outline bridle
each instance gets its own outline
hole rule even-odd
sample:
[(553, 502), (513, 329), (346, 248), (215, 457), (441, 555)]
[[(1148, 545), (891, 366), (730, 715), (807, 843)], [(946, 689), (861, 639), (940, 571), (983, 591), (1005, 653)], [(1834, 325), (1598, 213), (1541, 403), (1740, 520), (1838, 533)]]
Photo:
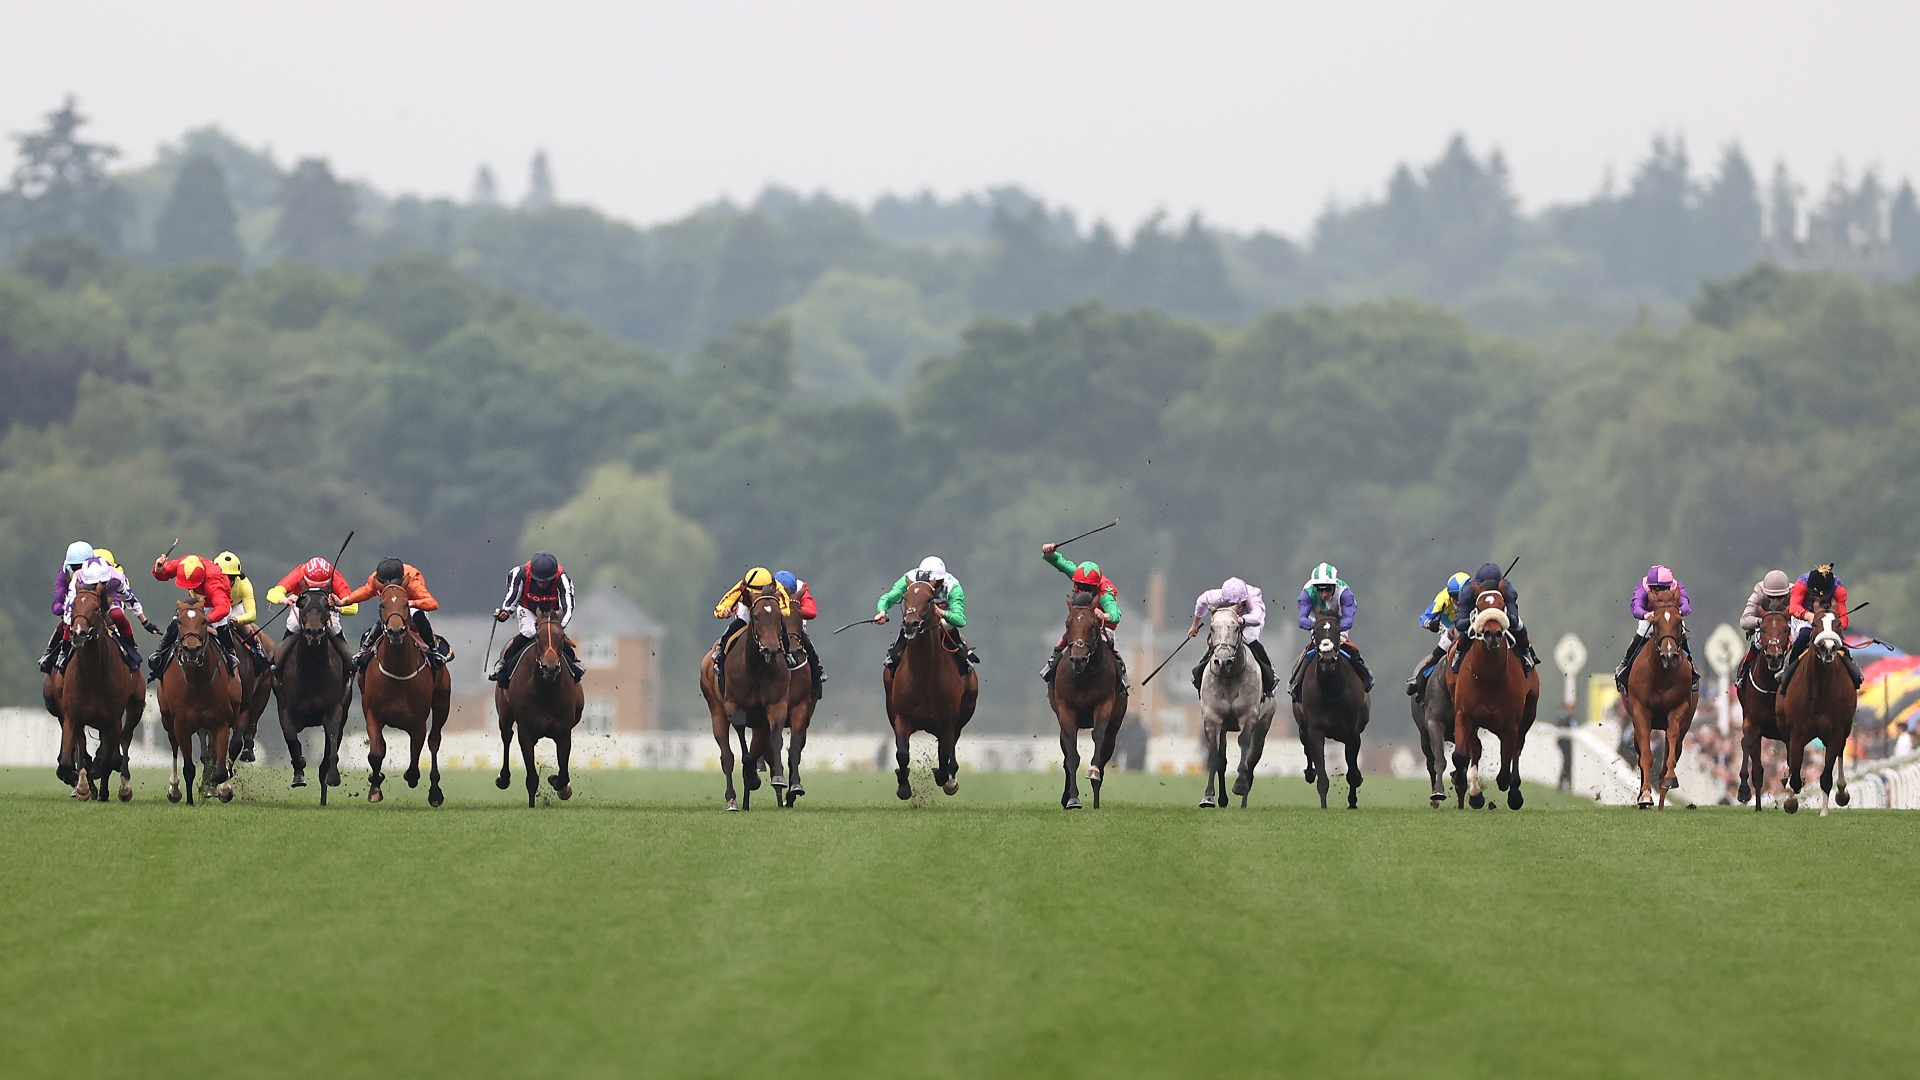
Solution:
[[(69, 640), (78, 648), (90, 645), (102, 628), (99, 624), (106, 622), (106, 602), (96, 590), (96, 586), (76, 591), (75, 605), (69, 612)], [(82, 597), (91, 597), (97, 604), (93, 612), (84, 616), (77, 608)]]
[[(1091, 602), (1083, 605), (1070, 603), (1065, 628), (1069, 635), (1067, 642), (1067, 656), (1070, 667), (1076, 675), (1084, 674), (1100, 651), (1101, 642), (1097, 629), (1100, 623)], [(1087, 636), (1089, 626), (1094, 628), (1092, 637)]]
[[(390, 583), (382, 588), (381, 598), (383, 610), (390, 600), (399, 600), (399, 610), (391, 612), (383, 611), (382, 618), (383, 643), (390, 643), (398, 647), (405, 647), (408, 636), (407, 605), (404, 586)], [(383, 675), (392, 680), (405, 682), (416, 677), (429, 666), (429, 658), (423, 654), (418, 665), (410, 674), (398, 675), (387, 668), (382, 650), (376, 646), (375, 653), (377, 666)], [(397, 618), (399, 626), (393, 625)]]
[[(1225, 641), (1216, 640), (1216, 636), (1224, 627), (1217, 624), (1210, 625), (1208, 644), (1210, 659), (1216, 672), (1225, 677), (1233, 677), (1244, 663), (1246, 652), (1242, 631), (1241, 621), (1236, 611), (1233, 625)], [(1222, 607), (1216, 611), (1231, 610)], [(1224, 654), (1231, 649), (1231, 655)]]
[[(1663, 603), (1648, 612), (1649, 624), (1656, 627), (1652, 643), (1662, 668), (1670, 670), (1676, 666), (1681, 655), (1679, 630), (1674, 628), (1681, 626), (1681, 619), (1677, 608)], [(1675, 647), (1670, 654), (1662, 649), (1663, 644), (1670, 641)]]
[[(175, 649), (174, 662), (182, 671), (183, 680), (190, 689), (203, 689), (212, 684), (217, 672), (208, 662), (210, 649), (208, 639), (213, 629), (207, 624), (204, 609), (196, 605), (190, 605), (180, 610), (181, 627)], [(192, 682), (191, 671), (195, 668), (208, 668), (208, 674), (205, 682), (197, 684)], [(191, 614), (198, 614), (199, 628), (190, 631), (185, 627), (186, 617)], [(195, 655), (196, 659), (189, 665), (188, 655)]]

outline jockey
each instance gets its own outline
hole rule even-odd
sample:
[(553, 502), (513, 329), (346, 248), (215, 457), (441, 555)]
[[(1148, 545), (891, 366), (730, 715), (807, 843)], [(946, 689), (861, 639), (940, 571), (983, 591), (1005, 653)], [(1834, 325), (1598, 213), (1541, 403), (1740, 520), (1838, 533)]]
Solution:
[(253, 585), (243, 570), (239, 557), (228, 549), (215, 556), (214, 564), (227, 576), (233, 612), (232, 622), (238, 629), (237, 636), (255, 658), (258, 670), (265, 672), (272, 660), (261, 641), (260, 630), (256, 622), (258, 615), (256, 595)]
[(316, 556), (290, 571), (268, 591), (266, 598), (270, 604), (289, 606), (286, 622), (286, 631), (276, 649), (273, 660), (275, 671), (282, 671), (300, 633), (298, 595), (308, 589), (324, 589), (329, 595), (329, 606), (334, 608), (328, 616), (328, 639), (342, 660), (349, 680), (354, 672), (354, 657), (344, 638), (340, 616), (357, 614), (358, 605), (333, 602), (348, 596), (350, 589), (347, 581), (329, 561)]
[[(157, 558), (152, 567), (152, 575), (159, 581), (170, 581), (198, 595), (204, 600), (208, 625), (212, 627), (230, 673), (236, 670), (235, 642), (231, 626), (231, 595), (228, 579), (213, 562), (201, 556), (189, 554), (178, 559)], [(149, 661), (149, 680), (158, 680), (170, 661), (178, 635), (177, 615), (169, 624), (159, 647)]]
[[(1539, 664), (1538, 657), (1533, 653), (1528, 632), (1518, 608), (1518, 592), (1496, 564), (1488, 563), (1482, 565), (1462, 588), (1454, 627), (1456, 635), (1464, 635), (1469, 631), (1479, 595), (1497, 590), (1504, 598), (1516, 651), (1522, 661), (1524, 672), (1531, 673)], [(1457, 674), (1466, 649), (1456, 650), (1450, 670)]]
[(817, 605), (807, 582), (798, 578), (790, 571), (782, 570), (774, 574), (775, 581), (797, 605), (802, 621), (800, 640), (809, 662), (812, 675), (812, 696), (815, 701), (822, 699), (825, 676), (814, 646), (806, 630), (807, 623), (817, 617)]
[(44, 673), (52, 672), (57, 654), (66, 638), (66, 605), (73, 576), (95, 552), (94, 546), (84, 541), (76, 541), (68, 546), (61, 568), (56, 575), (56, 588), (51, 607), (51, 612), (57, 621), (43, 654), (39, 661), (40, 670)]
[(791, 613), (793, 601), (791, 593), (766, 567), (755, 566), (736, 582), (716, 605), (713, 614), (716, 619), (731, 619), (713, 649), (710, 656), (722, 695), (725, 690), (725, 667), (723, 661), (728, 644), (750, 622), (750, 605), (770, 590), (778, 599), (782, 616)]
[[(354, 605), (374, 599), (388, 585), (400, 585), (405, 589), (411, 624), (427, 647), (429, 659), (442, 666), (452, 659), (451, 650), (446, 641), (434, 632), (426, 613), (437, 610), (439, 605), (426, 586), (422, 572), (394, 556), (381, 559), (364, 585), (342, 598), (330, 598), (329, 603), (338, 606)], [(378, 624), (369, 627), (363, 635), (360, 652), (355, 657), (356, 670), (364, 670), (374, 652), (374, 641), (384, 628)]]
[[(1626, 693), (1626, 683), (1633, 662), (1651, 632), (1648, 615), (1654, 601), (1665, 599), (1677, 591), (1679, 611), (1683, 619), (1691, 615), (1690, 598), (1686, 588), (1667, 566), (1655, 564), (1651, 567), (1637, 585), (1630, 606), (1630, 613), (1638, 622), (1635, 634), (1624, 657), (1615, 671), (1616, 689), (1623, 697)], [(1693, 661), (1685, 626), (1683, 621), (1680, 644), (1691, 665)], [(1694, 664), (1693, 685), (1697, 688), (1701, 677), (1698, 666)]]
[(1442, 659), (1455, 640), (1453, 625), (1457, 616), (1459, 593), (1472, 576), (1464, 572), (1458, 572), (1452, 575), (1419, 617), (1418, 624), (1421, 628), (1439, 635), (1429, 655), (1420, 662), (1414, 674), (1408, 681), (1406, 691), (1409, 696), (1420, 697), (1427, 677), (1433, 666)]
[[(574, 587), (570, 577), (553, 554), (538, 551), (527, 563), (516, 565), (509, 573), (506, 592), (500, 607), (492, 615), (500, 623), (517, 616), (518, 634), (506, 645), (496, 670), (488, 678), (507, 687), (522, 650), (533, 643), (537, 633), (536, 613), (558, 612), (563, 630), (574, 615)], [(562, 634), (562, 651), (574, 678), (580, 679), (585, 672), (574, 653), (572, 643)]]
[[(1097, 616), (1101, 620), (1103, 637), (1108, 645), (1113, 647), (1120, 689), (1123, 693), (1130, 689), (1124, 661), (1114, 641), (1113, 628), (1121, 621), (1122, 613), (1117, 601), (1117, 589), (1093, 561), (1084, 561), (1077, 564), (1058, 554), (1054, 543), (1042, 544), (1042, 559), (1072, 580), (1074, 593), (1090, 593)], [(1064, 634), (1041, 674), (1046, 683), (1052, 682), (1066, 644)]]
[[(1217, 589), (1205, 591), (1196, 598), (1192, 625), (1187, 635), (1188, 640), (1196, 636), (1215, 610), (1231, 607), (1239, 614), (1242, 638), (1259, 665), (1262, 679), (1262, 701), (1271, 698), (1277, 686), (1277, 677), (1266, 650), (1259, 637), (1264, 625), (1266, 610), (1262, 591), (1235, 577), (1230, 577)], [(1193, 669), (1193, 683), (1199, 691), (1208, 658), (1203, 656)]]
[[(1298, 597), (1298, 623), (1301, 629), (1311, 631), (1320, 615), (1338, 615), (1342, 650), (1362, 679), (1364, 690), (1371, 692), (1373, 679), (1360, 653), (1350, 640), (1350, 633), (1355, 621), (1357, 601), (1349, 585), (1338, 577), (1337, 569), (1324, 561), (1316, 566)], [(1314, 649), (1310, 642), (1294, 665), (1289, 684), (1291, 701), (1298, 703), (1304, 674), (1304, 662)]]
[[(1847, 589), (1835, 573), (1833, 564), (1826, 563), (1799, 577), (1791, 587), (1787, 609), (1796, 633), (1787, 668), (1779, 683), (1783, 691), (1812, 639), (1812, 605), (1822, 606), (1836, 615), (1837, 628), (1844, 631), (1850, 622), (1847, 612)], [(1849, 651), (1843, 648), (1840, 655), (1857, 690), (1863, 682), (1862, 672)]]
[(1770, 571), (1754, 587), (1744, 607), (1740, 620), (1740, 626), (1749, 639), (1749, 648), (1743, 658), (1735, 683), (1745, 680), (1758, 653), (1759, 647), (1759, 629), (1766, 613), (1787, 612), (1792, 585), (1784, 571), (1775, 569)]
[[(126, 611), (131, 609), (150, 633), (159, 633), (159, 628), (148, 620), (124, 573), (111, 559), (111, 553), (107, 552), (105, 558), (92, 554), (71, 576), (62, 618), (63, 626), (70, 626), (73, 602), (80, 590), (106, 584), (108, 621), (113, 625), (116, 639), (131, 670), (138, 672), (144, 658), (135, 643)], [(71, 649), (61, 649), (58, 666), (63, 672), (71, 655)]]
[[(911, 581), (928, 581), (934, 586), (934, 599), (960, 646), (956, 659), (963, 674), (973, 665), (981, 662), (978, 655), (959, 633), (966, 623), (964, 591), (959, 580), (948, 572), (942, 559), (928, 555), (916, 569), (901, 576), (891, 588), (878, 599), (875, 623), (883, 625), (887, 623), (889, 609), (902, 601)], [(890, 671), (897, 663), (900, 652), (905, 644), (905, 635), (897, 635), (886, 656), (884, 667)]]

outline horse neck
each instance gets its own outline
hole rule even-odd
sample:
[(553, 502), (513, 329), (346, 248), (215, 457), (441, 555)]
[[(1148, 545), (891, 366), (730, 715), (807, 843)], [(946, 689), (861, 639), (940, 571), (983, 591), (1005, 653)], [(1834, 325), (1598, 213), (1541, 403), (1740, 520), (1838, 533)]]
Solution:
[(377, 635), (375, 647), (376, 654), (382, 662), (392, 660), (407, 663), (415, 662), (421, 658), (421, 652), (414, 639), (411, 626), (404, 627), (398, 643), (394, 642), (385, 628), (385, 620), (383, 619), (382, 631)]
[(69, 663), (69, 670), (77, 669), (90, 673), (96, 668), (111, 670), (109, 665), (118, 662), (116, 654), (118, 650), (115, 632), (110, 621), (103, 618), (101, 628), (97, 630), (93, 641), (87, 645), (76, 648)]

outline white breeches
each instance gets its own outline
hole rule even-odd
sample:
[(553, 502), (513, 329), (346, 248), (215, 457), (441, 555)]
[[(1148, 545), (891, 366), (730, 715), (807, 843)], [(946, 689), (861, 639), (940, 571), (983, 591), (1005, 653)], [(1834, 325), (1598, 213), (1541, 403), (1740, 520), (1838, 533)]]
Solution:
[(1635, 638), (1644, 638), (1650, 633), (1651, 625), (1647, 619), (1642, 619), (1638, 621), (1635, 633)]
[[(289, 634), (295, 634), (300, 631), (299, 614), (297, 610), (289, 610), (286, 620), (286, 627)], [(339, 634), (343, 631), (339, 613), (336, 611), (329, 614), (329, 632), (335, 634)]]
[(1456, 635), (1452, 626), (1449, 624), (1442, 627), (1437, 636), (1435, 648), (1443, 652), (1451, 648), (1456, 639)]

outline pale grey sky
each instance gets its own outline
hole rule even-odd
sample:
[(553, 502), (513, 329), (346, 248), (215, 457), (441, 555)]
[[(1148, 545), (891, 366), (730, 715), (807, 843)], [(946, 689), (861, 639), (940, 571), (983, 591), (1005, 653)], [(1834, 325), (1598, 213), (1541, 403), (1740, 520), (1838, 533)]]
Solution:
[(1453, 131), (1504, 150), (1528, 206), (1589, 196), (1610, 166), (1624, 180), (1657, 130), (1683, 133), (1699, 166), (1710, 167), (1724, 141), (1739, 139), (1763, 177), (1780, 156), (1817, 195), (1836, 160), (1920, 178), (1920, 141), (1911, 111), (1920, 4), (1850, 0), (1578, 0), (1453, 3), (1036, 2), (611, 3), (604, 0), (276, 3), (85, 1), (10, 5), (0, 49), (0, 132), (26, 131), (67, 92), (78, 94), (96, 137), (118, 143), (136, 163), (186, 128), (215, 122), (248, 144), (271, 144), (283, 162), (314, 153), (385, 190), (465, 195), (477, 164), (491, 163), (510, 198), (523, 191), (530, 152), (548, 150), (561, 195), (643, 223), (674, 217), (723, 194), (744, 200), (768, 182), (861, 198), (928, 187), (947, 195), (1012, 181), (1082, 214), (1130, 226), (1159, 207), (1231, 226), (1301, 232), (1327, 200), (1377, 195), (1396, 161), (1432, 159)]

